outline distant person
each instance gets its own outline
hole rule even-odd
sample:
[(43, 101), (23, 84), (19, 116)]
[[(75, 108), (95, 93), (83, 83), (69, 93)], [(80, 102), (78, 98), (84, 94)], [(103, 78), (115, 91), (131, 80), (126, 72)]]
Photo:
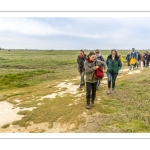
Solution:
[(144, 67), (146, 67), (147, 69), (148, 65), (148, 61), (149, 57), (147, 51), (144, 53)]
[(132, 52), (130, 54), (130, 60), (134, 54), (136, 60), (135, 67), (137, 66), (138, 58), (138, 54), (136, 50), (134, 49), (136, 48), (132, 48)]
[(134, 49), (136, 48), (132, 48), (132, 52), (130, 54), (130, 58), (134, 55), (136, 60), (138, 60), (138, 54), (136, 50)]
[(81, 87), (85, 86), (85, 82), (84, 75), (85, 73), (84, 62), (86, 58), (86, 55), (83, 50), (80, 50), (80, 53), (78, 57), (77, 56), (78, 70), (80, 74), (80, 84), (79, 88), (83, 88)]
[(143, 56), (143, 67), (145, 67), (145, 51), (142, 56)]
[[(108, 95), (112, 93), (113, 94), (114, 92), (116, 79), (118, 75), (118, 71), (121, 69), (122, 65), (121, 61), (118, 55), (117, 56), (117, 52), (114, 48), (112, 51), (111, 49), (111, 55), (108, 56), (106, 62), (108, 68), (107, 72), (108, 80), (108, 89), (107, 93)], [(112, 90), (111, 87), (111, 83), (112, 85)]]
[(149, 68), (150, 56), (150, 55), (148, 51), (147, 50), (148, 58), (147, 65)]
[(121, 61), (122, 65), (124, 61), (124, 58), (121, 56), (123, 55), (119, 55), (119, 57)]
[(129, 51), (126, 57), (127, 63), (129, 67), (130, 65), (130, 54)]
[(141, 67), (144, 67), (144, 54), (140, 53), (141, 57)]
[(91, 101), (91, 106), (94, 106), (94, 102), (96, 97), (96, 91), (97, 83), (98, 79), (93, 76), (95, 75), (93, 75), (95, 71), (96, 70), (100, 67), (98, 66), (104, 67), (104, 73), (106, 72), (107, 68), (107, 66), (105, 62), (103, 61), (99, 61), (101, 60), (96, 59), (96, 56), (94, 52), (90, 52), (87, 57), (87, 58), (84, 63), (86, 78), (86, 108), (89, 109), (90, 109), (90, 103)]
[(135, 55), (134, 57), (134, 54), (130, 60), (130, 70), (134, 70), (136, 61)]
[[(101, 61), (105, 61), (102, 55), (101, 55), (99, 50), (97, 50), (99, 49), (95, 50), (96, 55), (96, 59), (100, 60)], [(100, 82), (101, 83), (99, 79), (98, 78), (97, 86), (97, 90), (98, 90), (100, 86)]]
[(138, 55), (137, 66), (137, 68), (141, 67), (141, 64), (142, 56), (139, 51), (138, 53), (137, 51)]

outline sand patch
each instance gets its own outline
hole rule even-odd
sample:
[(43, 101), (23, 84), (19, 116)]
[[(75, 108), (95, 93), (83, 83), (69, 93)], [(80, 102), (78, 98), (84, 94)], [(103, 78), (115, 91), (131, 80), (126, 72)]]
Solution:
[(41, 99), (48, 98), (54, 98), (59, 94), (55, 93), (52, 93), (52, 94), (41, 97)]
[(19, 103), (20, 101), (18, 98), (14, 100), (15, 102)]
[(101, 83), (103, 84), (107, 84), (109, 82), (106, 80), (102, 80)]
[(122, 69), (119, 71), (120, 73), (125, 72), (129, 72), (129, 69)]
[(78, 79), (73, 79), (75, 81)]
[(23, 116), (23, 115), (16, 114), (20, 111), (22, 111), (26, 110), (31, 111), (37, 107), (23, 108), (15, 107), (14, 109), (14, 105), (5, 101), (1, 101), (3, 102), (0, 102), (0, 126), (4, 125), (5, 124), (10, 123), (17, 120), (21, 120)]
[(134, 74), (142, 72), (139, 70), (134, 70), (136, 71), (131, 71), (127, 74)]
[(0, 103), (0, 126), (1, 126), (8, 123), (12, 122), (16, 120), (19, 120), (23, 117), (17, 114), (20, 110), (21, 109), (17, 108), (13, 109), (13, 105), (7, 102), (3, 101), (1, 102)]
[(117, 76), (117, 78), (122, 78), (122, 76)]
[(32, 121), (30, 124), (30, 126), (29, 126), (25, 128), (26, 127), (21, 127), (17, 125), (10, 125), (8, 128), (4, 129), (0, 129), (1, 132), (19, 132), (30, 133), (28, 132), (36, 133), (40, 132), (49, 133), (53, 133), (68, 132), (68, 131), (73, 129), (75, 128), (75, 124), (60, 123), (58, 122), (53, 123), (53, 127), (51, 128), (49, 128), (49, 124), (47, 122), (36, 124), (35, 125)]
[(78, 85), (74, 85), (72, 82), (66, 83), (67, 82), (62, 82), (57, 85), (56, 86), (58, 89), (59, 87), (59, 91), (60, 90), (64, 88), (66, 88), (66, 90), (55, 93), (52, 93), (52, 94), (41, 97), (40, 101), (41, 100), (45, 98), (51, 98), (49, 99), (53, 98), (57, 98), (55, 97), (58, 96), (62, 97), (66, 94), (68, 93), (71, 94), (77, 94), (78, 90)]

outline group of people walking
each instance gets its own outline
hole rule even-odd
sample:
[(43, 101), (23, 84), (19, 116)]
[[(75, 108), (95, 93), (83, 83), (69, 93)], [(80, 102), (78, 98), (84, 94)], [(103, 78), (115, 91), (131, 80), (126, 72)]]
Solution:
[[(101, 55), (99, 50), (95, 50), (95, 52), (90, 52), (86, 57), (86, 55), (83, 50), (80, 50), (80, 53), (77, 59), (78, 67), (79, 72), (81, 77), (81, 80), (79, 88), (81, 88), (86, 85), (86, 108), (89, 109), (90, 109), (91, 105), (93, 108), (96, 95), (96, 91), (100, 86), (100, 79), (95, 78), (94, 73), (99, 67), (103, 68), (103, 72), (107, 74), (108, 80), (108, 87), (107, 94), (113, 94), (114, 92), (116, 79), (118, 75), (118, 71), (121, 69), (122, 65), (122, 63), (120, 58), (118, 55), (116, 50), (114, 49), (113, 49), (107, 58), (105, 62), (104, 58)], [(86, 80), (84, 80), (84, 75), (86, 75)]]
[(132, 70), (136, 68), (137, 66), (137, 68), (142, 67), (142, 63), (143, 63), (143, 67), (148, 67), (149, 65), (150, 59), (150, 55), (148, 51), (147, 51), (142, 54), (139, 52), (134, 49), (136, 48), (132, 48), (132, 52), (130, 54), (129, 51), (126, 57), (127, 63), (128, 61), (128, 66), (130, 66), (130, 70)]

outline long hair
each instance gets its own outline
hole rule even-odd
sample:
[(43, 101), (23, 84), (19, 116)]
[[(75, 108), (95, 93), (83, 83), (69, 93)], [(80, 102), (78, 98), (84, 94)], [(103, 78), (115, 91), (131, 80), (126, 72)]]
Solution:
[(118, 51), (117, 53), (116, 49), (112, 49), (111, 52), (112, 54), (113, 50), (116, 54), (117, 57), (118, 55)]
[(95, 55), (95, 52), (90, 52), (87, 56), (87, 58), (88, 60), (90, 56)]
[(80, 52), (82, 52), (84, 55), (85, 53), (84, 52), (85, 51), (81, 49)]

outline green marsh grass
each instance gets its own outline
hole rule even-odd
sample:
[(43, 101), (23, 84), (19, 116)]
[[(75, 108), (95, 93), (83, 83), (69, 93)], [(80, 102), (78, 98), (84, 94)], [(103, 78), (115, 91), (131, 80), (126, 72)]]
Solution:
[[(85, 108), (86, 104), (85, 95), (85, 87), (81, 90), (78, 89), (78, 94), (84, 94), (81, 97), (67, 93), (64, 97), (57, 96), (53, 99), (46, 99), (40, 100), (41, 97), (47, 95), (54, 93), (59, 89), (55, 86), (65, 80), (70, 80), (66, 82), (72, 82), (76, 85), (79, 85), (80, 81), (78, 80), (74, 80), (79, 74), (76, 61), (79, 51), (73, 50), (75, 51), (54, 51), (50, 50), (44, 51), (13, 50), (9, 51), (2, 51), (0, 53), (0, 88), (1, 92), (0, 101), (7, 101), (15, 105), (14, 106), (22, 108), (37, 107), (31, 111), (27, 111), (19, 110), (21, 111), (17, 114), (24, 115), (22, 119), (18, 121), (14, 121), (13, 124), (25, 127), (30, 126), (32, 121), (35, 124), (47, 122), (49, 123), (49, 128), (53, 127), (53, 123), (59, 121), (60, 124), (75, 124), (75, 126), (72, 130), (72, 132), (137, 132), (150, 132), (150, 103), (149, 99), (150, 95), (148, 91), (150, 91), (149, 68), (144, 69), (140, 74), (128, 75), (127, 72), (121, 74), (122, 78), (117, 79), (116, 86), (116, 93), (112, 95), (106, 95), (107, 86), (103, 84), (97, 92), (97, 98), (96, 96), (95, 106), (88, 110)], [(83, 130), (79, 130), (81, 124), (85, 125), (86, 122), (92, 126), (85, 127), (87, 128)], [(106, 59), (110, 51), (101, 51), (106, 61)], [(128, 51), (118, 51), (125, 58)], [(127, 63), (124, 62), (122, 69), (128, 68)], [(87, 118), (81, 115), (86, 112)], [(59, 91), (65, 91), (67, 88), (63, 88)], [(19, 103), (14, 100), (19, 99)], [(84, 52), (88, 54), (89, 50)], [(41, 102), (41, 106), (37, 104)], [(90, 122), (86, 121), (90, 118)], [(28, 132), (36, 132), (35, 130)]]

